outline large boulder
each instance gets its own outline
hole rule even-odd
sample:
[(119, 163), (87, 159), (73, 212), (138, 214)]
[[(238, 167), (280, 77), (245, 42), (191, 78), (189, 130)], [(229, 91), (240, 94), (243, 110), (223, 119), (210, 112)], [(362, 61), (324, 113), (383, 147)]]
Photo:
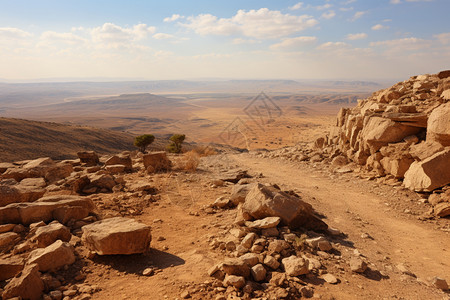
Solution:
[(82, 242), (92, 251), (100, 255), (109, 255), (122, 254), (126, 255), (130, 254), (143, 253), (149, 249), (151, 238), (150, 226), (138, 222), (132, 219), (120, 217), (116, 217), (99, 221), (82, 227), (83, 234), (82, 237)]
[(2, 295), (2, 299), (8, 299), (16, 297), (19, 299), (24, 299), (37, 300), (41, 299), (42, 294), (44, 290), (44, 284), (41, 278), (38, 265), (34, 264), (30, 264), (25, 267), (22, 272), (20, 276), (12, 279), (6, 286)]
[(418, 192), (426, 191), (430, 191), (446, 185), (450, 183), (450, 149), (448, 146), (446, 149), (433, 155), (430, 157), (420, 162), (414, 162), (404, 176), (404, 183), (405, 187)]
[(443, 104), (433, 110), (428, 120), (427, 133), (427, 141), (434, 141), (438, 142), (444, 146), (450, 146), (450, 102)]
[(0, 224), (6, 224), (11, 223), (29, 225), (29, 224), (41, 221), (47, 222), (55, 220), (54, 211), (61, 207), (68, 206), (80, 206), (86, 208), (91, 213), (95, 211), (95, 206), (91, 199), (87, 197), (64, 195), (58, 195), (56, 196), (52, 196), (44, 197), (32, 203), (16, 203), (10, 204), (4, 207), (0, 207)]
[(0, 259), (0, 281), (3, 281), (14, 277), (19, 273), (21, 272), (24, 266), (24, 262), (22, 260), (13, 258), (9, 258), (7, 259)]
[(0, 181), (0, 207), (5, 206), (12, 203), (32, 202), (38, 199), (44, 195), (45, 191), (42, 187), (33, 185), (29, 185), (30, 182), (26, 182), (26, 178), (24, 183), (15, 184), (10, 180), (4, 180)]
[(117, 165), (121, 165), (125, 166), (125, 171), (131, 171), (132, 169), (132, 162), (131, 158), (129, 154), (125, 155), (122, 154), (118, 155), (114, 155), (110, 157), (105, 161), (105, 165), (108, 166)]
[(35, 241), (40, 248), (46, 247), (54, 243), (55, 241), (60, 240), (66, 242), (70, 241), (72, 235), (69, 229), (65, 226), (57, 222), (55, 222), (48, 225), (39, 227), (37, 228), (33, 237), (32, 236), (32, 241)]
[(407, 136), (414, 135), (420, 132), (421, 128), (412, 126), (408, 126), (403, 124), (398, 123), (389, 119), (380, 117), (370, 117), (366, 124), (361, 132), (361, 139), (362, 139), (364, 148), (372, 153), (377, 152), (381, 147), (385, 146), (389, 143), (393, 143), (400, 142)]
[(313, 230), (326, 230), (328, 226), (315, 215), (311, 205), (301, 200), (299, 197), (293, 196), (281, 191), (273, 186), (267, 186), (260, 184), (256, 184), (248, 193), (242, 206), (243, 212), (249, 215), (255, 219), (262, 219), (268, 217), (281, 217), (281, 223), (292, 228), (302, 227)]
[(146, 170), (150, 172), (156, 172), (165, 170), (169, 170), (171, 167), (171, 163), (167, 156), (166, 152), (162, 151), (158, 152), (153, 152), (143, 155), (143, 163)]
[(45, 271), (56, 270), (66, 265), (69, 265), (75, 262), (75, 257), (74, 252), (72, 247), (69, 243), (59, 240), (45, 248), (41, 248), (33, 250), (30, 254), (28, 258), (28, 264), (37, 264), (40, 271)]
[(96, 187), (101, 189), (105, 189), (110, 191), (116, 184), (116, 183), (113, 176), (108, 174), (94, 174), (90, 176), (89, 175), (90, 182), (90, 186)]
[(99, 162), (99, 158), (97, 154), (93, 151), (80, 151), (82, 152), (78, 152), (77, 155), (79, 158), (81, 162), (87, 166), (94, 166), (98, 164)]

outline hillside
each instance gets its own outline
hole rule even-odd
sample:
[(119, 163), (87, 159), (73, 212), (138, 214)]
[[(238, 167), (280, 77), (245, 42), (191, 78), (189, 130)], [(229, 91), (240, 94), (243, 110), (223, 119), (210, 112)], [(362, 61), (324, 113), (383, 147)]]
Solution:
[(75, 158), (77, 151), (91, 149), (103, 154), (135, 149), (133, 145), (133, 137), (126, 133), (117, 132), (89, 127), (73, 126), (54, 123), (33, 121), (18, 119), (0, 118), (0, 162), (30, 159), (47, 156), (57, 159)]

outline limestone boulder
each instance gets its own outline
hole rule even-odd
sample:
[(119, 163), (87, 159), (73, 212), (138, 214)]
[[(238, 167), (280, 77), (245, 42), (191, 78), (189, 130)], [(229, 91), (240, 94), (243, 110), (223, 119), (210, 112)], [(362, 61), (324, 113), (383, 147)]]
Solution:
[(65, 226), (57, 222), (55, 222), (48, 225), (39, 227), (37, 228), (33, 237), (32, 236), (32, 241), (35, 241), (40, 248), (46, 247), (54, 243), (55, 241), (60, 240), (66, 242), (70, 241), (72, 235), (69, 229)]
[(162, 151), (158, 152), (153, 152), (143, 155), (143, 163), (146, 170), (150, 172), (156, 172), (160, 171), (169, 170), (171, 167), (171, 162), (168, 158), (166, 152)]
[(21, 272), (24, 266), (24, 262), (20, 259), (10, 258), (6, 259), (0, 259), (0, 281), (3, 281), (14, 277)]
[(420, 162), (415, 161), (404, 175), (404, 183), (405, 187), (418, 192), (431, 191), (450, 183), (450, 149), (448, 146), (446, 149), (433, 155), (430, 157)]
[(95, 209), (95, 206), (91, 199), (87, 197), (64, 195), (58, 195), (56, 196), (52, 196), (44, 197), (32, 203), (16, 203), (10, 204), (4, 207), (0, 207), (0, 224), (6, 224), (11, 223), (28, 225), (40, 221), (48, 222), (54, 220), (54, 211), (60, 207), (69, 206), (80, 206), (87, 209), (90, 213), (94, 213)]
[(249, 215), (255, 219), (263, 219), (267, 217), (280, 217), (282, 224), (294, 228), (302, 227), (313, 230), (326, 230), (327, 225), (315, 215), (312, 206), (302, 200), (298, 197), (287, 194), (272, 186), (265, 186), (261, 184), (255, 184), (246, 197), (245, 201), (242, 206), (243, 212)]
[(42, 294), (44, 290), (44, 284), (40, 276), (39, 268), (37, 264), (30, 264), (25, 267), (21, 273), (21, 275), (12, 279), (5, 287), (2, 296), (3, 299), (8, 299), (16, 297), (20, 299), (24, 299), (37, 300), (41, 299)]
[(45, 194), (45, 189), (39, 186), (32, 185), (28, 185), (29, 181), (28, 183), (24, 178), (25, 181), (23, 185), (22, 183), (17, 184), (13, 184), (12, 183), (4, 180), (0, 181), (0, 207), (5, 206), (12, 203), (33, 202), (41, 197)]
[(105, 166), (120, 165), (126, 166), (125, 167), (125, 171), (131, 171), (132, 169), (132, 162), (131, 158), (129, 154), (125, 155), (123, 154), (119, 154), (121, 155), (114, 155), (108, 158), (105, 162)]
[(427, 133), (427, 141), (435, 141), (445, 146), (450, 146), (450, 102), (443, 104), (433, 110), (428, 120)]
[(129, 218), (117, 217), (103, 220), (82, 227), (83, 234), (82, 237), (82, 242), (92, 251), (100, 255), (110, 255), (121, 254), (126, 255), (146, 252), (149, 248), (151, 239), (150, 227), (146, 225)]
[(444, 148), (440, 143), (433, 141), (422, 141), (421, 143), (414, 145), (411, 146), (409, 152), (413, 158), (419, 161), (423, 160), (435, 154), (444, 150)]
[(62, 163), (58, 163), (54, 166), (48, 168), (44, 170), (44, 174), (43, 175), (49, 184), (65, 178), (69, 177), (73, 171), (73, 165), (69, 163), (64, 163), (60, 162)]
[(419, 127), (409, 126), (402, 124), (396, 122), (386, 118), (378, 117), (370, 117), (361, 132), (361, 139), (363, 143), (363, 147), (373, 153), (377, 152), (381, 147), (385, 146), (389, 143), (401, 142), (405, 137), (419, 133), (421, 129)]
[(94, 166), (98, 164), (99, 162), (99, 158), (97, 154), (93, 151), (80, 151), (82, 152), (78, 152), (77, 155), (79, 158), (81, 163), (85, 164), (87, 166)]
[(69, 243), (58, 240), (52, 244), (47, 247), (34, 250), (31, 252), (28, 258), (28, 264), (37, 264), (40, 271), (45, 271), (56, 270), (66, 265), (69, 265), (75, 262), (75, 257), (74, 252), (72, 247)]
[(116, 184), (114, 177), (108, 174), (94, 174), (89, 177), (90, 181), (90, 186), (96, 187), (102, 189), (112, 190), (112, 189)]
[(434, 212), (436, 216), (441, 217), (445, 217), (450, 216), (450, 202), (443, 202), (436, 204), (436, 206), (434, 208)]
[(397, 158), (388, 157), (384, 157), (380, 162), (386, 173), (390, 174), (396, 177), (397, 178), (403, 178), (406, 172), (414, 161), (415, 160), (410, 157), (406, 156), (402, 156)]
[(231, 192), (230, 200), (236, 207), (239, 203), (243, 203), (249, 191), (254, 185), (255, 184), (242, 184), (244, 185), (236, 184), (238, 185), (234, 185)]
[(294, 256), (287, 257), (282, 259), (282, 264), (285, 271), (287, 275), (292, 276), (296, 276), (303, 275), (309, 273), (309, 261), (303, 258), (298, 257), (293, 255)]

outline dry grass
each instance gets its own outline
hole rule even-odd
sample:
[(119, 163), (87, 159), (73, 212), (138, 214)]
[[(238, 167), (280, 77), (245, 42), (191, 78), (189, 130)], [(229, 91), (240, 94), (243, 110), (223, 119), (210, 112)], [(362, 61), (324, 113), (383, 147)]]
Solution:
[(181, 170), (192, 172), (195, 172), (200, 162), (200, 157), (201, 157), (196, 151), (192, 150), (192, 151), (187, 152), (177, 158), (175, 162), (175, 168)]
[(200, 147), (198, 146), (194, 148), (189, 152), (194, 152), (198, 154), (198, 156), (203, 157), (214, 155), (218, 154), (217, 153), (217, 151), (211, 147), (210, 146), (204, 147)]

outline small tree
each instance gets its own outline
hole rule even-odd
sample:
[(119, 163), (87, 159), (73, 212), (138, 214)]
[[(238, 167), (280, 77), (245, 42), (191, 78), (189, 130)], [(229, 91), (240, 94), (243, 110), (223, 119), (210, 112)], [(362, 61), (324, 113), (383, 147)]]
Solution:
[(167, 146), (167, 150), (172, 153), (179, 153), (181, 152), (182, 144), (185, 139), (185, 135), (183, 134), (174, 134), (170, 139), (171, 143)]
[(150, 134), (145, 134), (135, 137), (134, 144), (134, 145), (139, 148), (139, 152), (140, 151), (143, 153), (145, 153), (146, 147), (152, 143), (155, 139), (154, 135)]

